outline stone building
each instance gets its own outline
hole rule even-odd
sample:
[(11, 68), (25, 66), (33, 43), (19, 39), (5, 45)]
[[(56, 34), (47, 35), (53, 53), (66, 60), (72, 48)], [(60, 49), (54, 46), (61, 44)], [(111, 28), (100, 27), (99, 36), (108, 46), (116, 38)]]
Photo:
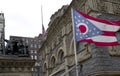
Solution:
[(5, 28), (5, 24), (4, 13), (0, 13), (0, 53), (4, 53), (4, 51), (3, 51), (5, 47), (4, 48), (5, 44), (4, 41), (5, 35), (5, 31), (4, 33)]
[[(85, 13), (91, 16), (103, 19), (110, 20), (120, 20), (120, 0), (72, 0), (71, 4), (68, 7), (64, 6), (57, 12), (53, 15), (49, 24), (49, 28), (47, 30), (47, 35), (46, 39), (43, 43), (39, 51), (39, 55), (41, 59), (41, 76), (76, 76), (75, 67), (74, 69), (75, 64), (74, 45), (72, 27), (71, 8), (76, 8)], [(77, 43), (77, 58), (79, 65), (78, 67), (80, 76), (120, 76), (120, 51), (119, 53), (120, 46), (118, 45), (119, 46), (100, 47), (96, 46), (92, 44), (84, 43)], [(63, 11), (62, 13), (60, 12)], [(119, 31), (118, 34), (119, 36)], [(59, 12), (59, 16), (58, 14)]]

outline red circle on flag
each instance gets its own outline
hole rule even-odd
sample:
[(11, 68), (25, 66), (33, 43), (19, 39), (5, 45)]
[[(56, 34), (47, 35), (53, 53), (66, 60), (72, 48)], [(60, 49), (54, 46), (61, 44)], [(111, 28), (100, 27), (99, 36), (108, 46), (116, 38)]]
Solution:
[(80, 24), (79, 29), (81, 32), (81, 33), (85, 33), (87, 29), (85, 25), (81, 25)]
[(79, 23), (77, 26), (77, 27), (82, 34), (86, 34), (88, 31), (88, 26), (84, 23)]

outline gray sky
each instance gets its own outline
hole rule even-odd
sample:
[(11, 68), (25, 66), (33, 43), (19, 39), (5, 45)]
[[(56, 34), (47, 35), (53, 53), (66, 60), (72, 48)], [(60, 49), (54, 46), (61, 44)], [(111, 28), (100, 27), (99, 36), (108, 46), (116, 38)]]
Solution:
[(43, 23), (45, 27), (45, 30), (48, 26), (48, 24), (50, 20), (51, 15), (55, 13), (60, 7), (61, 9), (62, 5), (71, 4), (69, 3), (73, 0), (0, 0), (0, 11), (1, 11), (4, 13), (5, 17), (5, 33), (6, 39), (9, 39), (10, 34), (11, 35), (18, 36), (33, 37), (38, 36), (38, 34), (42, 32), (41, 14), (41, 4), (43, 8)]

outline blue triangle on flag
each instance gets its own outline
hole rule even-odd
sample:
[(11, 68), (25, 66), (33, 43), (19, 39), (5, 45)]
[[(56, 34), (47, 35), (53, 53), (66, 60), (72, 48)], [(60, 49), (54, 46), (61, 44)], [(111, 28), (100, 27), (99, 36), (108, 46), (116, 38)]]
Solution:
[(75, 37), (77, 41), (78, 41), (91, 37), (97, 36), (102, 34), (104, 33), (91, 22), (86, 18), (84, 17), (78, 12), (74, 9), (73, 10), (73, 17), (74, 23)]

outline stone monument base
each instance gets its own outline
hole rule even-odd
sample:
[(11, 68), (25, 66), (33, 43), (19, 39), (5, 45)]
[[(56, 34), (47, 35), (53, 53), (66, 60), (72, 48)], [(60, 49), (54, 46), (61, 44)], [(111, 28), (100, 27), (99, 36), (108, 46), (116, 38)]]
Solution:
[(33, 60), (29, 57), (24, 57), (12, 56), (14, 55), (10, 56), (2, 56), (4, 55), (0, 56), (0, 76), (32, 76), (32, 70), (31, 70), (34, 65), (35, 61), (36, 60)]

